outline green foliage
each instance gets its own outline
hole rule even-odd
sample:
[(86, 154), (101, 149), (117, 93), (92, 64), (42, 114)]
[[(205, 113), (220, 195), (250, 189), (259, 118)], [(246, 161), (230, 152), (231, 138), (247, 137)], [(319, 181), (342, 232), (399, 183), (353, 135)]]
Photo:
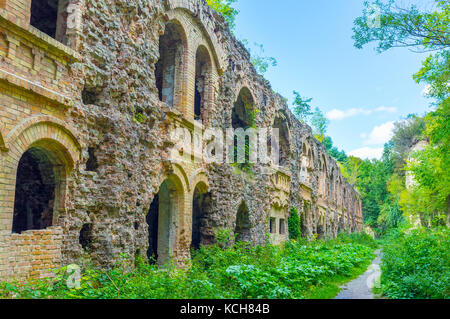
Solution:
[(225, 20), (228, 24), (231, 31), (235, 30), (235, 21), (236, 17), (239, 12), (234, 7), (233, 9), (233, 4), (238, 1), (236, 0), (206, 0), (207, 4), (213, 9), (217, 12), (221, 13), (225, 19)]
[(437, 54), (431, 55), (423, 62), (422, 67), (417, 73), (413, 75), (414, 80), (418, 83), (423, 82), (429, 84), (427, 96), (431, 97), (436, 98), (438, 102), (444, 101), (450, 97), (448, 84), (450, 77), (450, 50), (446, 50), (441, 53)]
[[(393, 0), (384, 1), (378, 0), (370, 3), (366, 1), (364, 5), (363, 15), (355, 20), (353, 29), (354, 33), (353, 38), (355, 42), (355, 47), (360, 48), (369, 43), (378, 42), (377, 49), (379, 53), (395, 47), (405, 47), (416, 52), (438, 51), (430, 55), (423, 63), (421, 70), (413, 76), (417, 82), (424, 82), (430, 84), (428, 96), (433, 97), (441, 102), (450, 97), (448, 86), (450, 75), (450, 2), (446, 0), (435, 0), (435, 7), (433, 11), (420, 11), (417, 6), (412, 5), (408, 8), (402, 8)], [(368, 23), (373, 22), (376, 15), (373, 8), (379, 8), (379, 26)]]
[(411, 148), (419, 141), (424, 139), (424, 131), (426, 126), (426, 122), (424, 117), (420, 117), (411, 113), (405, 120), (399, 121), (395, 123), (394, 134), (391, 140), (393, 147), (391, 151), (392, 152), (392, 156), (395, 162), (395, 169), (397, 173), (403, 174), (402, 169), (405, 164), (410, 152)]
[(343, 164), (347, 161), (348, 157), (346, 153), (343, 150), (339, 151), (337, 147), (334, 146), (331, 137), (327, 136), (325, 136), (322, 142), (324, 145), (326, 149), (328, 154), (335, 159), (340, 163)]
[(381, 287), (384, 295), (390, 298), (399, 299), (407, 299), (450, 298), (450, 257), (449, 253), (450, 245), (450, 232), (448, 228), (438, 228), (436, 229), (420, 229), (405, 233), (398, 231), (395, 232), (387, 239), (383, 249), (384, 254), (383, 258), (382, 267)]
[[(276, 247), (272, 245), (253, 247), (245, 243), (240, 243), (232, 247), (217, 246), (203, 247), (194, 255), (191, 267), (180, 269), (168, 266), (163, 269), (137, 261), (137, 268), (131, 271), (124, 263), (108, 271), (89, 267), (82, 272), (80, 288), (69, 289), (65, 283), (69, 276), (64, 268), (59, 271), (56, 278), (40, 280), (24, 284), (14, 283), (0, 283), (0, 296), (6, 298), (45, 298), (80, 299), (89, 298), (112, 299), (120, 298), (135, 299), (175, 299), (244, 298), (305, 298), (313, 287), (324, 287), (338, 276), (354, 277), (356, 268), (366, 265), (373, 257), (373, 244), (367, 245), (367, 238), (357, 235), (342, 235), (337, 240), (308, 242), (303, 240), (299, 242), (293, 241), (286, 243), (284, 247)], [(228, 240), (225, 234), (223, 244)]]
[[(449, 22), (450, 3), (446, 0), (435, 0), (436, 6), (435, 11), (431, 12), (420, 12), (416, 5), (412, 5), (408, 8), (402, 8), (393, 0), (384, 1), (380, 0), (370, 2), (365, 0), (364, 5), (363, 16), (359, 17), (355, 20), (353, 29), (354, 33), (353, 38), (355, 42), (355, 47), (360, 48), (371, 42), (378, 42), (377, 51), (382, 52), (395, 47), (405, 47), (420, 51), (439, 50), (450, 46), (450, 27)], [(369, 23), (375, 20), (377, 12), (373, 9), (378, 7), (379, 13), (379, 25)]]
[(249, 43), (248, 40), (244, 39), (241, 41), (249, 52), (251, 56), (251, 62), (257, 71), (260, 75), (264, 75), (266, 73), (270, 66), (274, 67), (278, 65), (277, 60), (273, 57), (268, 57), (264, 55), (265, 50), (263, 45), (258, 43), (254, 42), (252, 48)]
[(329, 122), (329, 121), (318, 107), (316, 107), (314, 113), (312, 114), (310, 122), (312, 127), (313, 128), (315, 137), (321, 142), (323, 142), (326, 133), (328, 128)]
[(310, 102), (312, 101), (312, 98), (304, 98), (296, 91), (292, 91), (295, 96), (293, 104), (293, 112), (297, 119), (302, 122), (306, 122), (307, 118), (312, 114)]
[(297, 209), (293, 207), (292, 206), (290, 215), (288, 219), (288, 223), (289, 237), (292, 240), (297, 240), (301, 238), (301, 220)]
[(342, 163), (338, 161), (338, 165), (341, 170), (342, 174), (348, 181), (351, 185), (355, 186), (358, 180), (360, 174), (359, 171), (362, 161), (361, 159), (353, 156), (349, 156), (346, 161)]

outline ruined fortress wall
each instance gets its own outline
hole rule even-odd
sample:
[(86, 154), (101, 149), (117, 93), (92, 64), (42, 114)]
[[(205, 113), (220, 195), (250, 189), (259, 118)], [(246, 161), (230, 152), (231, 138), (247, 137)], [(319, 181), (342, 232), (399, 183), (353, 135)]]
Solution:
[[(288, 240), (287, 223), (291, 208), (296, 208), (301, 216), (303, 236), (336, 236), (339, 231), (360, 231), (362, 227), (361, 201), (356, 191), (342, 176), (335, 162), (313, 136), (310, 127), (297, 121), (280, 95), (274, 93), (269, 83), (254, 70), (248, 53), (228, 30), (221, 16), (211, 10), (203, 0), (105, 0), (101, 1), (59, 0), (57, 30), (51, 37), (30, 24), (31, 0), (0, 0), (0, 278), (46, 276), (51, 268), (78, 261), (85, 250), (95, 262), (108, 267), (122, 254), (145, 257), (151, 246), (158, 250), (158, 262), (162, 263), (170, 256), (181, 263), (190, 256), (190, 247), (194, 240), (202, 245), (214, 242), (214, 232), (219, 228), (230, 229), (241, 240), (263, 245), (269, 232), (274, 244)], [(208, 127), (224, 129), (232, 126), (235, 104), (244, 91), (257, 111), (253, 122), (256, 127), (281, 126), (288, 142), (283, 149), (282, 166), (255, 164), (250, 171), (244, 171), (233, 165), (217, 163), (207, 164), (196, 151), (172, 152), (174, 142), (170, 135), (176, 127), (187, 129), (195, 140)], [(38, 160), (42, 183), (53, 185), (44, 210), (53, 214), (43, 229), (19, 232), (15, 221), (22, 212), (17, 208), (21, 202), (30, 212), (37, 207), (20, 200), (25, 195), (16, 193), (28, 156)], [(196, 120), (198, 56), (204, 68), (201, 121)], [(158, 229), (151, 229), (151, 214), (158, 211)], [(167, 75), (158, 86), (158, 64)], [(168, 56), (160, 57), (161, 46), (166, 46)], [(167, 68), (164, 59), (176, 62)], [(177, 35), (165, 42), (168, 33)]]

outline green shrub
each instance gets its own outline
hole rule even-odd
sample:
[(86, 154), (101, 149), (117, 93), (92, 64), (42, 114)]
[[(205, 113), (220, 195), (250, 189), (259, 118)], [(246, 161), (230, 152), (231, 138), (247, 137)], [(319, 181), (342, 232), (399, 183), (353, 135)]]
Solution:
[(301, 237), (301, 222), (300, 217), (296, 208), (292, 207), (290, 215), (288, 219), (288, 225), (289, 235), (290, 239), (297, 240)]
[(435, 229), (420, 229), (411, 231), (408, 233), (396, 232), (390, 234), (389, 238), (385, 240), (382, 268), (381, 286), (383, 294), (390, 298), (401, 299), (411, 299), (450, 298), (450, 248), (449, 229), (444, 227)]
[(126, 262), (109, 271), (89, 267), (83, 271), (79, 288), (69, 289), (66, 283), (69, 276), (66, 268), (59, 269), (55, 278), (36, 281), (23, 284), (13, 283), (0, 285), (0, 296), (10, 298), (92, 298), (187, 299), (230, 299), (241, 298), (245, 299), (262, 298), (304, 298), (313, 287), (323, 286), (332, 281), (334, 276), (350, 276), (355, 268), (363, 266), (373, 258), (373, 249), (366, 245), (357, 243), (359, 236), (341, 237), (337, 240), (308, 242), (304, 240), (287, 242), (282, 248), (271, 245), (253, 247), (243, 242), (231, 247), (227, 247), (228, 237), (223, 231), (223, 242), (221, 246), (202, 247), (193, 257), (191, 267), (184, 269), (168, 266), (162, 269), (137, 260), (135, 269), (129, 270)]

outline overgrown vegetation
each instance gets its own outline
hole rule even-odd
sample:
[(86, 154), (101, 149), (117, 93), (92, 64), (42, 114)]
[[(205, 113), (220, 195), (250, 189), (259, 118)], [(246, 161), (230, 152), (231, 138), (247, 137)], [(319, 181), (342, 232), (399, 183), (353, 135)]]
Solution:
[(384, 252), (382, 267), (381, 290), (386, 297), (397, 299), (407, 299), (450, 298), (450, 230), (446, 227), (442, 227), (431, 229), (417, 229), (410, 232), (394, 231), (385, 239)]
[(138, 298), (151, 299), (156, 298), (169, 299), (186, 298), (190, 299), (231, 298), (257, 299), (262, 298), (309, 298), (318, 289), (322, 289), (338, 278), (352, 278), (364, 271), (374, 256), (373, 251), (376, 244), (368, 235), (340, 235), (336, 240), (307, 242), (306, 240), (287, 242), (284, 247), (266, 246), (252, 247), (242, 242), (229, 248), (227, 236), (223, 236), (217, 246), (203, 247), (194, 255), (191, 268), (183, 269), (168, 266), (162, 269), (138, 260), (136, 269), (132, 270), (124, 263), (109, 271), (100, 270), (91, 266), (86, 268), (82, 274), (79, 288), (67, 288), (67, 280), (70, 279), (66, 268), (61, 268), (54, 279), (45, 279), (24, 284), (12, 283), (4, 283), (0, 285), (0, 298), (68, 298), (72, 299), (85, 298)]

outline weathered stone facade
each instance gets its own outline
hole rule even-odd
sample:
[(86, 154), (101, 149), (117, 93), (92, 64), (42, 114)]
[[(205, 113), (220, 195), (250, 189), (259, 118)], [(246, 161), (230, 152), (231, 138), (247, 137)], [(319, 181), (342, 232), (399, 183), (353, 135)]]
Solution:
[[(335, 162), (313, 136), (310, 128), (295, 119), (281, 96), (273, 92), (269, 83), (255, 72), (246, 50), (230, 33), (221, 16), (213, 12), (203, 0), (0, 0), (0, 279), (46, 276), (52, 268), (77, 261), (86, 247), (93, 260), (105, 266), (112, 264), (120, 255), (155, 255), (161, 264), (171, 256), (179, 263), (190, 257), (190, 248), (214, 242), (214, 229), (225, 228), (235, 231), (238, 239), (262, 245), (269, 234), (276, 244), (288, 239), (288, 219), (291, 207), (296, 207), (301, 214), (303, 235), (335, 236), (339, 231), (360, 231), (362, 227), (361, 202), (357, 193), (342, 176)], [(250, 174), (228, 164), (209, 164), (202, 160), (202, 154), (186, 151), (171, 157), (173, 142), (170, 133), (177, 127), (187, 128), (195, 140), (206, 127), (229, 128), (238, 120), (245, 121), (245, 112), (238, 114), (239, 101), (249, 101), (259, 110), (254, 121), (255, 127), (278, 127), (283, 135), (280, 167), (269, 167), (273, 173), (267, 174), (267, 165), (255, 164)]]

